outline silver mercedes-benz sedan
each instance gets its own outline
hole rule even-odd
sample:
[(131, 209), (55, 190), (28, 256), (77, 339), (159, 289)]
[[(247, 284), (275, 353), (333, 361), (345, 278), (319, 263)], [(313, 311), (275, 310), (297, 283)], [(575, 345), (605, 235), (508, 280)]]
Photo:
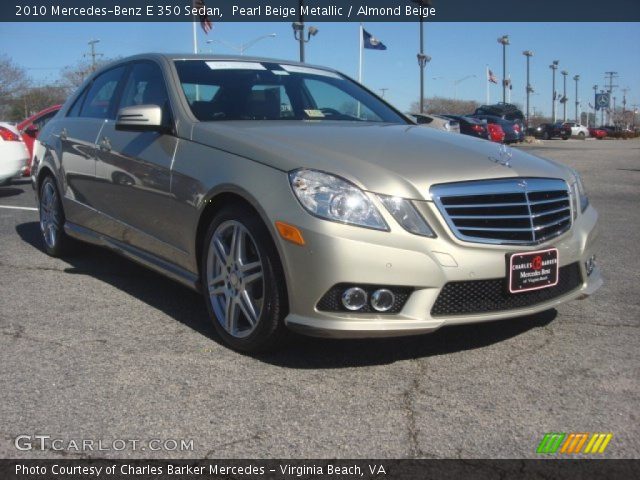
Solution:
[(47, 252), (55, 257), (70, 252), (76, 239), (108, 247), (202, 293), (217, 332), (227, 344), (238, 350), (255, 351), (275, 346), (290, 328), (313, 336), (368, 337), (426, 333), (446, 325), (510, 318), (535, 313), (593, 293), (602, 283), (594, 255), (597, 215), (576, 172), (560, 164), (479, 139), (422, 128), (368, 90), (335, 70), (271, 59), (149, 54), (123, 59), (94, 73), (41, 132), (35, 151), (33, 181), (39, 205), (41, 229)]

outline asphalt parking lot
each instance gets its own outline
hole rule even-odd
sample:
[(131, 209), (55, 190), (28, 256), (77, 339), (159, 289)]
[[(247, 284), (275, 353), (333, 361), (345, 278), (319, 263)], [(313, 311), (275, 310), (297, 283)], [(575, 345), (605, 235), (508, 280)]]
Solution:
[[(337, 341), (297, 337), (292, 345), (277, 353), (255, 357), (237, 354), (218, 343), (199, 295), (108, 251), (88, 246), (64, 261), (44, 255), (35, 211), (3, 207), (35, 207), (29, 181), (0, 188), (0, 452), (2, 458), (95, 456), (99, 457), (320, 458), (507, 458), (536, 457), (535, 450), (545, 432), (613, 432), (613, 437), (604, 458), (640, 458), (640, 141), (552, 141), (516, 147), (569, 164), (582, 174), (592, 203), (600, 213), (601, 236), (598, 257), (606, 283), (596, 295), (535, 316), (472, 326), (451, 327), (426, 336), (380, 340)], [(103, 440), (108, 447), (114, 439), (193, 439), (193, 451), (110, 450), (78, 452), (72, 449), (16, 450), (14, 439), (22, 435), (47, 435), (64, 441)]]

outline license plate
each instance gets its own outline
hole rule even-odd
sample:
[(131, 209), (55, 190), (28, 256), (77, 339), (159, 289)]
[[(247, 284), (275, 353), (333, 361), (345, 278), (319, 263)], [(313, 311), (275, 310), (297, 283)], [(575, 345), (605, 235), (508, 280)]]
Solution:
[(558, 281), (558, 273), (559, 257), (557, 249), (554, 248), (550, 249), (531, 252), (513, 253), (508, 258), (508, 263), (509, 267), (508, 280), (509, 292), (513, 294), (540, 289), (547, 288), (557, 285)]

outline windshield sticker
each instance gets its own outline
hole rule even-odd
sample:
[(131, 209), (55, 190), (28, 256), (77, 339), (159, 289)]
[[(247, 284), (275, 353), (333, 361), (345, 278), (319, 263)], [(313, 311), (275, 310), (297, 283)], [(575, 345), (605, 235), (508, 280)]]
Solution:
[(304, 111), (307, 116), (313, 118), (324, 118), (325, 116), (322, 111), (314, 109), (305, 109)]
[(281, 65), (282, 68), (288, 72), (293, 73), (304, 73), (335, 78), (341, 78), (340, 76), (332, 72), (324, 70), (307, 67), (291, 65)]
[(209, 68), (213, 70), (267, 70), (261, 63), (255, 62), (228, 61), (227, 61), (207, 61), (206, 63)]

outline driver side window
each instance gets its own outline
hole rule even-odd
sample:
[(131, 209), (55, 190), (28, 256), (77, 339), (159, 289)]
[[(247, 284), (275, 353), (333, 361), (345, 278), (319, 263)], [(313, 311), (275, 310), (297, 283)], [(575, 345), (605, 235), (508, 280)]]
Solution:
[(123, 91), (118, 109), (119, 110), (125, 107), (141, 105), (156, 105), (161, 107), (163, 112), (162, 119), (166, 126), (170, 121), (170, 113), (168, 96), (162, 73), (160, 69), (156, 64), (149, 62), (139, 62), (132, 66), (128, 75)]

